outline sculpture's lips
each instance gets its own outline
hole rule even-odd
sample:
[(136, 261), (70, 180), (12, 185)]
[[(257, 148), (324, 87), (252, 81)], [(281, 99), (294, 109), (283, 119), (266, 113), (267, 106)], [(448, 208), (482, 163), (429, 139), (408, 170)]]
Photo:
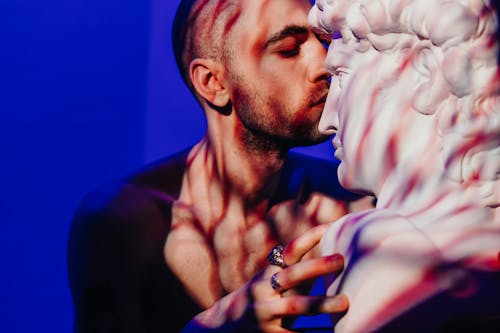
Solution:
[(335, 130), (335, 135), (333, 139), (332, 140), (332, 144), (335, 149), (337, 149), (342, 147), (341, 143), (338, 137), (338, 132), (336, 128)]
[(336, 159), (341, 160), (343, 159), (343, 148), (341, 147), (339, 147), (335, 149), (334, 156)]

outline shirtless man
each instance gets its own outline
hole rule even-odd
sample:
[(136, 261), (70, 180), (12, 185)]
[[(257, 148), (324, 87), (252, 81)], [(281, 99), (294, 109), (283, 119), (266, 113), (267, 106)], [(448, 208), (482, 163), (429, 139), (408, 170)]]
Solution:
[[(307, 19), (310, 3), (306, 0), (194, 0), (181, 2), (173, 27), (174, 46), (179, 67), (187, 84), (204, 110), (207, 121), (207, 134), (195, 146), (124, 180), (98, 190), (85, 198), (74, 219), (69, 242), (69, 273), (75, 308), (75, 329), (79, 332), (179, 332), (189, 321), (186, 331), (205, 330), (285, 332), (281, 320), (287, 316), (345, 311), (348, 301), (342, 296), (316, 297), (281, 291), (308, 284), (319, 276), (341, 271), (343, 258), (337, 255), (313, 259), (311, 250), (322, 235), (323, 223), (330, 222), (346, 213), (346, 202), (360, 198), (341, 189), (334, 175), (336, 165), (287, 152), (294, 146), (315, 144), (328, 139), (317, 128), (329, 87), (329, 76), (324, 67), (325, 50), (319, 38), (308, 26)], [(284, 252), (285, 268), (269, 264), (266, 259), (268, 253), (277, 243), (288, 244)], [(274, 288), (270, 285), (270, 279), (276, 272)]]

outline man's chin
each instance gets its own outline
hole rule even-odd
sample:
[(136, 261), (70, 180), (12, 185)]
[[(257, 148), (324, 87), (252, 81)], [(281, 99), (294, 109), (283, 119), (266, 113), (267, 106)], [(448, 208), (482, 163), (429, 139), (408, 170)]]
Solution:
[(317, 132), (317, 133), (301, 136), (300, 138), (296, 138), (292, 140), (293, 142), (292, 146), (297, 147), (302, 147), (311, 146), (326, 142), (327, 141), (331, 138), (331, 135), (328, 135)]

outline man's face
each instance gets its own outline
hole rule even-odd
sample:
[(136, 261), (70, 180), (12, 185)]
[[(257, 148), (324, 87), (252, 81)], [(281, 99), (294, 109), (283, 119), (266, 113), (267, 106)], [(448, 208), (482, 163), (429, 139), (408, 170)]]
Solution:
[(240, 2), (242, 12), (227, 39), (228, 81), (231, 90), (233, 107), (241, 120), (245, 130), (252, 135), (266, 137), (290, 146), (313, 144), (326, 140), (329, 136), (319, 132), (318, 124), (328, 91), (328, 73), (324, 67), (326, 51), (317, 37), (308, 27), (307, 14), (311, 4), (306, 0), (252, 0)]

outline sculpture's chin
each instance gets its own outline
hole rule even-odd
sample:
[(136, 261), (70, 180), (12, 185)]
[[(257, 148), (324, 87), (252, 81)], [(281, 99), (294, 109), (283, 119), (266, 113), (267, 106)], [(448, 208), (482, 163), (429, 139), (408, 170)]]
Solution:
[(337, 170), (339, 183), (346, 189), (353, 192), (363, 195), (373, 195), (374, 193), (373, 189), (369, 186), (366, 185), (366, 179), (362, 178), (360, 174), (355, 172), (354, 168), (344, 161), (341, 160)]
[(346, 166), (344, 161), (340, 160), (341, 161), (338, 167), (338, 178), (339, 182), (344, 188), (349, 189), (349, 185), (348, 176), (346, 170)]

